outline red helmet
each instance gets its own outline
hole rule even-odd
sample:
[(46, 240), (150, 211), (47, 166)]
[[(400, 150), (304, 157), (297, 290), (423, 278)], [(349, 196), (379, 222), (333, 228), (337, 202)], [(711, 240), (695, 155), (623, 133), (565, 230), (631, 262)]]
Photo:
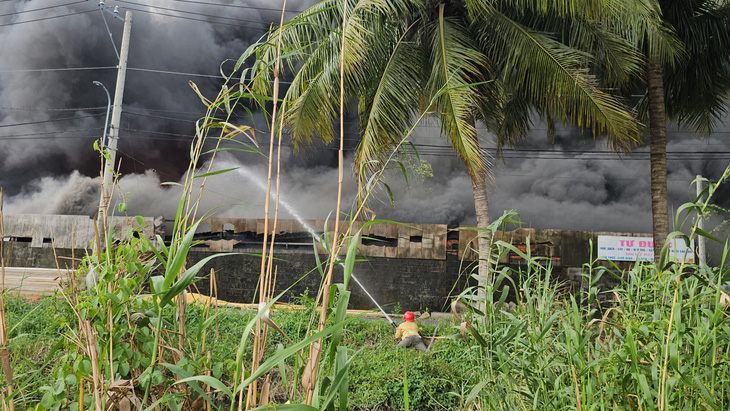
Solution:
[(403, 317), (404, 321), (414, 322), (414, 316), (413, 312), (409, 311), (405, 312)]

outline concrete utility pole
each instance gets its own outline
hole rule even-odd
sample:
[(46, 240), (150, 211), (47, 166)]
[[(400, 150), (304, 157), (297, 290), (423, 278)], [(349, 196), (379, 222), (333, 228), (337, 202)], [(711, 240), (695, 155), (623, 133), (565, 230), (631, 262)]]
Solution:
[(109, 151), (109, 159), (105, 161), (103, 173), (103, 181), (100, 205), (100, 211), (99, 215), (106, 220), (107, 210), (110, 202), (113, 185), (113, 170), (115, 165), (123, 98), (131, 31), (132, 15), (131, 11), (126, 11), (125, 15), (121, 50), (119, 59), (116, 85), (109, 132), (108, 137), (108, 147), (104, 147)]
[[(701, 235), (697, 236), (698, 252), (697, 260), (700, 265), (706, 265), (706, 246), (705, 237)], [(698, 198), (704, 188), (703, 180), (701, 180), (702, 176), (697, 174), (696, 179), (696, 190)], [(697, 227), (702, 230), (704, 230), (704, 216), (698, 213), (698, 218)], [(699, 198), (699, 202), (703, 200), (703, 198)]]

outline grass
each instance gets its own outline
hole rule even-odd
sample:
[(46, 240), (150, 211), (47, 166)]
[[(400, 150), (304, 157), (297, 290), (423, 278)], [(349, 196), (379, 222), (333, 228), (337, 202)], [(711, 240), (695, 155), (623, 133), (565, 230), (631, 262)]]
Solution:
[[(352, 356), (348, 371), (348, 409), (369, 410), (435, 409), (657, 409), (661, 394), (665, 395), (665, 409), (727, 409), (730, 405), (730, 328), (727, 311), (720, 303), (720, 286), (728, 271), (685, 265), (682, 272), (657, 272), (653, 264), (645, 263), (620, 274), (621, 282), (613, 289), (601, 290), (593, 286), (582, 297), (563, 293), (548, 268), (527, 256), (533, 266), (519, 272), (505, 271), (493, 280), (497, 286), (507, 281), (505, 274), (521, 275), (519, 299), (513, 311), (468, 312), (461, 320), (442, 320), (438, 327), (439, 338), (427, 353), (397, 348), (390, 324), (355, 317), (343, 329), (343, 345)], [(24, 385), (23, 406), (32, 407), (40, 400), (38, 386), (49, 384), (58, 367), (51, 361), (41, 373), (36, 373), (59, 338), (58, 330), (73, 328), (70, 310), (56, 297), (31, 303), (19, 298), (6, 299), (11, 346), (19, 375), (32, 376), (38, 380)], [(219, 308), (217, 316), (217, 333), (209, 325), (208, 344), (212, 361), (212, 375), (231, 385), (238, 339), (255, 313), (231, 308)], [(304, 393), (291, 377), (302, 363), (288, 356), (279, 367), (271, 369), (273, 401), (301, 401)], [(314, 306), (305, 304), (304, 310), (277, 310), (270, 315), (295, 341), (304, 337), (305, 323), (312, 317)], [(205, 307), (199, 304), (187, 306), (188, 350), (195, 351), (200, 321), (205, 318)], [(595, 284), (598, 276), (611, 275), (605, 268), (586, 266), (586, 281)], [(283, 338), (275, 337), (268, 339), (265, 358), (287, 344)], [(424, 335), (430, 336), (436, 326), (423, 324)], [(668, 350), (666, 378), (663, 373), (664, 353)], [(462, 319), (470, 331), (461, 335)], [(609, 300), (597, 298), (600, 293), (612, 296)], [(322, 373), (329, 376), (332, 368), (324, 367)], [(224, 398), (217, 397), (217, 404), (225, 404)]]
[(47, 365), (60, 358), (61, 354), (54, 349), (63, 338), (65, 331), (69, 330), (69, 319), (73, 325), (73, 313), (66, 302), (58, 298), (48, 298), (27, 300), (19, 297), (6, 297), (5, 301), (9, 339), (9, 350), (12, 354), (12, 364), (14, 380), (29, 399), (34, 399), (34, 393), (38, 393), (41, 386), (49, 384), (50, 380), (49, 376), (42, 371)]
[[(402, 403), (403, 371), (408, 369), (412, 404), (442, 403), (444, 409), (453, 407), (457, 400), (452, 394), (468, 375), (474, 374), (466, 361), (454, 361), (454, 351), (467, 346), (462, 340), (438, 340), (429, 354), (400, 349), (396, 346), (392, 328), (387, 322), (358, 318), (345, 328), (343, 337), (347, 348), (360, 353), (353, 359), (350, 370), (351, 404), (358, 404), (356, 408), (379, 409), (390, 407), (397, 409)], [(19, 297), (8, 297), (7, 302), (11, 347), (16, 359), (20, 357), (25, 365), (18, 365), (16, 370), (23, 374), (42, 367), (48, 353), (62, 337), (57, 330), (74, 326), (67, 319), (74, 314), (62, 299), (54, 297), (45, 298), (40, 301), (28, 301)], [(238, 339), (255, 313), (234, 308), (220, 308), (218, 315), (218, 338), (209, 338), (210, 355), (218, 365), (213, 367), (213, 375), (228, 383), (231, 382)], [(310, 317), (312, 306), (303, 310), (283, 309), (272, 313), (272, 318), (296, 338), (295, 330), (302, 320)], [(33, 406), (40, 402), (39, 386), (52, 385), (54, 366), (50, 363), (42, 372), (33, 374), (35, 383), (26, 386), (24, 406)], [(188, 305), (187, 321), (190, 351), (199, 341), (196, 337), (196, 331), (205, 314), (205, 307), (199, 304)], [(284, 386), (280, 373), (275, 372), (274, 392), (285, 393), (291, 388)], [(287, 342), (282, 338), (270, 338), (267, 350), (274, 353), (277, 345)], [(434, 325), (423, 325), (424, 334), (432, 335)], [(286, 363), (287, 370), (296, 365), (290, 358)], [(451, 324), (445, 323), (439, 327), (448, 330)]]

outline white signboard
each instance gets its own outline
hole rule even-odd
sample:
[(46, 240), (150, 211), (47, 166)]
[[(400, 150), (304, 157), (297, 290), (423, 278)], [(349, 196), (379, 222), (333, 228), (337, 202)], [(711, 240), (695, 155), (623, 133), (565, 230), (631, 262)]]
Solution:
[[(654, 260), (654, 248), (653, 239), (649, 237), (611, 236), (598, 236), (598, 258), (603, 259), (623, 261)], [(681, 261), (686, 256), (685, 262), (694, 262), (695, 258), (693, 250), (694, 246), (694, 242), (692, 241), (688, 250), (683, 239), (679, 238), (674, 238), (669, 245), (669, 258)]]

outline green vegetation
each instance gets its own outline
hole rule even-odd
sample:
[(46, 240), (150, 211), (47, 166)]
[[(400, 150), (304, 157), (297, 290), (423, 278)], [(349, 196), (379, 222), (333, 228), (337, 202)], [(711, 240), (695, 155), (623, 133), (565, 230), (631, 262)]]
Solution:
[[(593, 260), (583, 267), (587, 288), (573, 294), (553, 274), (551, 263), (501, 240), (496, 234), (517, 216), (511, 211), (487, 226), (488, 215), (479, 218), (480, 264), (472, 275), (476, 285), (458, 296), (469, 310), (450, 321), (424, 325), (424, 335), (439, 334), (428, 353), (398, 349), (389, 324), (347, 315), (350, 282), (360, 233), (347, 224), (366, 213), (364, 204), (408, 142), (413, 116), (451, 111), (443, 126), (457, 152), (472, 153), (466, 165), (480, 193), (485, 186), (485, 175), (474, 123), (483, 120), (509, 144), (527, 131), (530, 108), (551, 119), (574, 120), (619, 139), (636, 134), (636, 125), (618, 102), (603, 93), (581, 63), (590, 56), (545, 34), (529, 9), (498, 10), (485, 3), (438, 5), (438, 15), (423, 2), (371, 2), (383, 8), (355, 7), (349, 20), (342, 18), (335, 2), (329, 2), (286, 27), (304, 27), (302, 43), (282, 26), (263, 48), (252, 47), (237, 63), (234, 72), (239, 71), (247, 57), (256, 56), (257, 63), (240, 73), (242, 80), (277, 82), (282, 53), (304, 63), (304, 75), (299, 75), (289, 89), (293, 94), (310, 74), (318, 79), (309, 88), (327, 93), (302, 92), (316, 103), (308, 112), (328, 122), (334, 121), (336, 68), (340, 68), (340, 122), (344, 116), (345, 98), (366, 101), (360, 111), (374, 115), (396, 108), (404, 115), (389, 128), (375, 127), (360, 151), (386, 147), (359, 158), (359, 201), (338, 229), (341, 213), (335, 214), (335, 229), (319, 239), (330, 256), (315, 269), (323, 279), (315, 297), (301, 296), (304, 309), (271, 310), (281, 295), (273, 295), (274, 261), (266, 252), (269, 235), (264, 236), (257, 311), (186, 304), (184, 290), (207, 275), (201, 269), (215, 254), (188, 268), (186, 259), (198, 224), (210, 215), (196, 215), (206, 178), (226, 172), (201, 169), (201, 156), (207, 155), (211, 166), (220, 149), (260, 153), (251, 128), (228, 122), (241, 99), (279, 108), (278, 92), (228, 83), (215, 98), (200, 97), (208, 112), (198, 123), (170, 241), (148, 239), (131, 227), (126, 233), (110, 233), (103, 206), (95, 253), (85, 256), (77, 272), (80, 285), (71, 281), (61, 295), (31, 302), (3, 295), (7, 340), (2, 340), (3, 372), (13, 370), (13, 385), (2, 385), (1, 398), (19, 408), (41, 410), (118, 408), (189, 410), (208, 409), (269, 409), (293, 410), (588, 409), (730, 409), (730, 330), (724, 286), (730, 274), (724, 260), (716, 267), (668, 260), (665, 246), (655, 263), (638, 262), (625, 272)], [(709, 212), (711, 195), (730, 175), (730, 167), (719, 181), (707, 185), (702, 196), (680, 208), (671, 239), (715, 238), (686, 219)], [(272, 111), (268, 170), (273, 170), (275, 134), (306, 104), (290, 95), (281, 105), (294, 105), (279, 120)], [(609, 35), (590, 15), (594, 7), (570, 7), (557, 17), (592, 23), (569, 29)], [(363, 93), (380, 80), (409, 91), (427, 86), (427, 93), (405, 93), (413, 102)], [(404, 85), (391, 82), (389, 70), (412, 71), (428, 75)], [(498, 265), (507, 251), (519, 255), (524, 262), (516, 267)], [(320, 123), (299, 115), (301, 138)], [(575, 107), (556, 104), (587, 93), (590, 101)], [(332, 266), (343, 262), (343, 282), (331, 283)], [(515, 43), (523, 51), (548, 44), (551, 53), (514, 53)], [(460, 33), (467, 28), (487, 43), (477, 46)], [(598, 288), (600, 278), (610, 276), (619, 284), (611, 289)], [(538, 71), (548, 56), (563, 66)], [(389, 15), (387, 6), (409, 3), (420, 7), (396, 9)], [(488, 17), (491, 24), (474, 24), (469, 16)], [(321, 59), (290, 54), (314, 50)], [(487, 68), (509, 76), (483, 77)], [(474, 202), (486, 213), (486, 194)], [(339, 20), (345, 25), (346, 41), (338, 34)], [(343, 47), (357, 58), (340, 59)], [(341, 147), (339, 189), (342, 189), (343, 157)], [(508, 295), (516, 296), (515, 306), (505, 305)], [(408, 66), (406, 57), (418, 58), (418, 65)], [(495, 64), (476, 64), (481, 55)], [(358, 69), (376, 69), (377, 73), (358, 73)], [(401, 21), (378, 20), (393, 15)], [(381, 35), (391, 30), (398, 38)], [(320, 63), (328, 63), (323, 77)], [(328, 40), (321, 48), (315, 39)]]
[[(183, 345), (175, 344), (180, 332), (174, 332), (175, 310), (168, 305), (166, 310), (155, 309), (155, 294), (139, 294), (135, 281), (120, 274), (113, 284), (98, 276), (98, 285), (76, 293), (79, 302), (68, 304), (70, 294), (36, 300), (7, 297), (5, 309), (16, 384), (14, 402), (25, 409), (78, 409), (80, 402), (93, 403), (94, 372), (101, 374), (107, 391), (131, 398), (123, 388), (128, 383), (151, 394), (147, 404), (162, 404), (165, 409), (199, 409), (205, 400), (214, 409), (233, 408), (247, 384), (259, 377), (266, 379), (266, 399), (272, 403), (301, 404), (292, 409), (334, 408), (359, 410), (448, 409), (728, 409), (730, 402), (730, 304), (722, 288), (730, 277), (725, 259), (716, 267), (669, 260), (665, 248), (658, 263), (639, 262), (624, 272), (597, 261), (584, 265), (584, 288), (578, 293), (570, 293), (553, 273), (549, 262), (493, 237), (489, 256), (492, 281), (464, 291), (459, 297), (470, 310), (448, 320), (422, 322), (423, 336), (438, 335), (427, 353), (397, 348), (391, 327), (387, 322), (343, 315), (347, 292), (333, 299), (324, 332), (313, 331), (318, 308), (306, 294), (297, 300), (303, 308), (282, 308), (268, 314), (293, 342), (273, 332), (264, 340), (261, 367), (253, 374), (244, 369), (240, 358), (251, 358), (253, 351), (246, 341), (262, 312), (226, 307), (214, 308), (204, 302), (186, 306)], [(305, 405), (307, 391), (299, 380), (306, 372), (302, 349), (323, 335), (323, 355), (334, 351), (333, 360), (321, 362), (313, 408)], [(117, 245), (116, 272), (145, 273), (143, 259), (132, 252), (139, 238)], [(86, 318), (91, 318), (100, 359), (96, 363), (82, 340)], [(679, 209), (677, 227), (689, 222), (688, 211), (704, 213), (710, 202), (699, 198)], [(519, 254), (525, 262), (516, 268), (496, 264), (507, 251)], [(484, 235), (494, 235), (517, 215), (510, 211), (497, 220)], [(671, 236), (688, 240), (698, 234), (715, 239), (694, 224), (689, 226), (690, 237), (675, 231)], [(710, 183), (703, 194), (712, 194), (730, 175), (730, 166), (719, 183)], [(605, 290), (597, 286), (605, 275), (619, 285)], [(504, 304), (508, 294), (516, 289), (516, 306)], [(485, 287), (490, 300), (483, 301), (478, 288)], [(125, 258), (136, 255), (134, 264), (120, 264)], [(110, 393), (105, 404), (121, 400)]]
[[(343, 344), (352, 357), (348, 373), (348, 409), (403, 409), (407, 397), (410, 409), (543, 409), (550, 407), (589, 409), (655, 409), (660, 398), (664, 398), (666, 409), (726, 409), (730, 403), (730, 359), (730, 329), (727, 311), (720, 305), (720, 270), (685, 265), (680, 273), (672, 268), (659, 274), (653, 264), (640, 264), (624, 273), (621, 285), (609, 291), (592, 288), (578, 296), (562, 293), (547, 269), (535, 258), (525, 255), (529, 263), (521, 273), (503, 269), (495, 281), (496, 290), (521, 276), (519, 305), (510, 313), (489, 308), (484, 315), (474, 311), (465, 316), (467, 343), (459, 332), (460, 321), (443, 321), (438, 326), (439, 336), (428, 353), (400, 349), (395, 345), (392, 328), (385, 322), (355, 318), (343, 327)], [(43, 398), (52, 395), (57, 400), (73, 394), (63, 390), (79, 374), (69, 371), (65, 361), (48, 361), (73, 355), (68, 346), (48, 357), (57, 341), (65, 340), (58, 330), (74, 333), (73, 314), (58, 297), (29, 302), (15, 297), (7, 300), (8, 320), (14, 364), (22, 395), (15, 400), (19, 406), (34, 407), (44, 403)], [(235, 367), (237, 340), (256, 313), (233, 308), (218, 308), (217, 329), (208, 321), (211, 375), (231, 388)], [(304, 401), (293, 377), (299, 364), (295, 357), (287, 357), (280, 368), (271, 368), (273, 401)], [(186, 356), (191, 355), (202, 342), (197, 331), (208, 310), (204, 304), (188, 305)], [(301, 310), (276, 310), (270, 316), (289, 331), (314, 312), (313, 305)], [(612, 275), (606, 268), (588, 266), (587, 280), (594, 285), (602, 275)], [(288, 343), (272, 337), (267, 348), (267, 357)], [(433, 334), (435, 324), (421, 324), (426, 336)], [(179, 366), (193, 373), (198, 365), (190, 362)], [(176, 378), (160, 367), (161, 376), (171, 382)], [(214, 403), (221, 406), (227, 402), (225, 396), (214, 396)]]

